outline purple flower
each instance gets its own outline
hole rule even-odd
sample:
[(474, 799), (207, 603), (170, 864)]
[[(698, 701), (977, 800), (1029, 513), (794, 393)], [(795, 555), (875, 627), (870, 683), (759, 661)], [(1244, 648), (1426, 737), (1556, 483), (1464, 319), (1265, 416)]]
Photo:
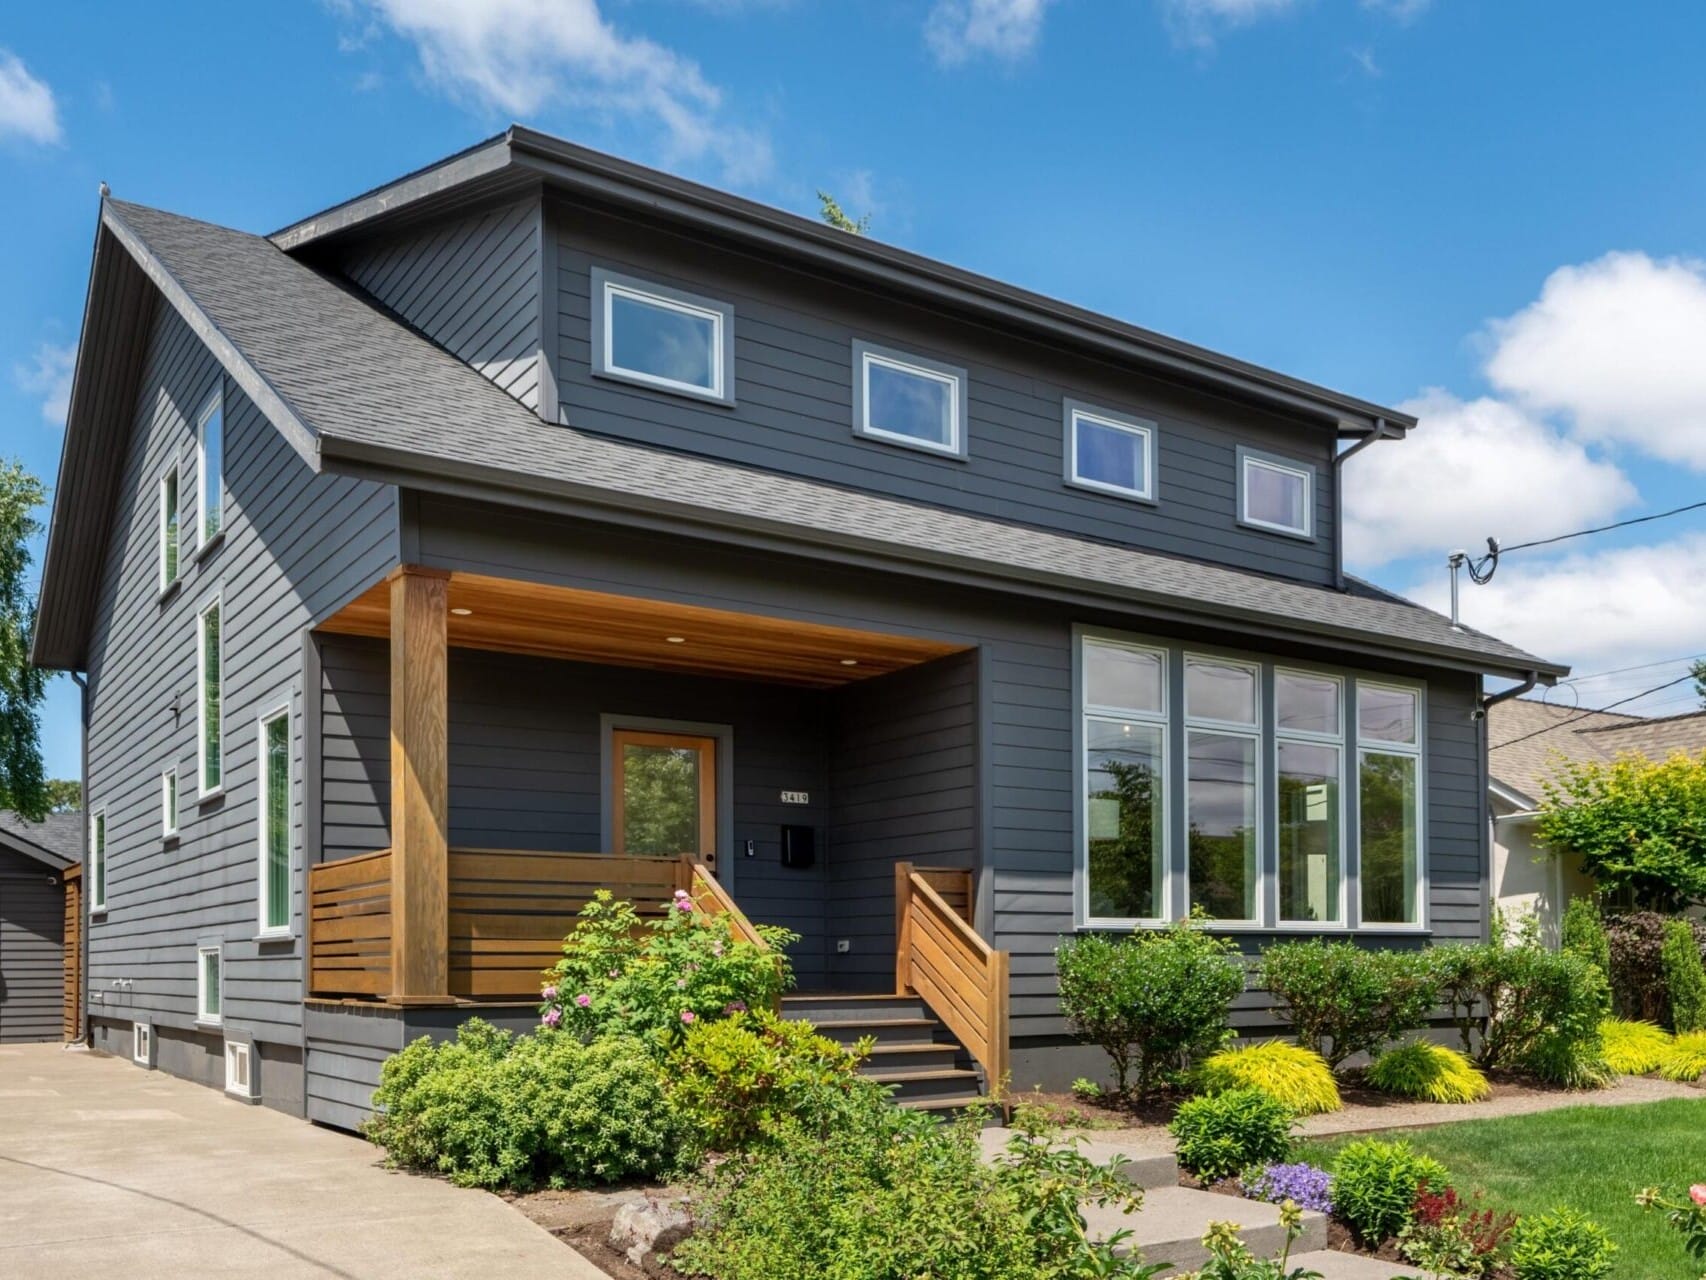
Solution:
[(542, 1019), (543, 1024), (547, 1027), (555, 1028), (560, 1024), (562, 1016), (561, 1010), (555, 1007), (551, 1007), (545, 1012)]
[(693, 1024), (696, 1020), (696, 1015), (691, 1009), (685, 1009), (681, 1011), (680, 1018), (683, 1024)]
[(745, 1002), (740, 1000), (736, 1000), (725, 1006), (724, 1013), (729, 1014), (747, 1012), (747, 1006)]
[(582, 1009), (589, 1007), (592, 1002), (592, 998), (589, 994), (583, 993), (575, 996), (575, 1003)]
[(541, 999), (547, 1002), (554, 1001), (558, 996), (558, 990), (555, 985), (544, 987), (541, 993)]
[(1289, 1198), (1303, 1209), (1332, 1213), (1331, 1177), (1328, 1173), (1307, 1163), (1271, 1164), (1245, 1180), (1246, 1197), (1279, 1204)]

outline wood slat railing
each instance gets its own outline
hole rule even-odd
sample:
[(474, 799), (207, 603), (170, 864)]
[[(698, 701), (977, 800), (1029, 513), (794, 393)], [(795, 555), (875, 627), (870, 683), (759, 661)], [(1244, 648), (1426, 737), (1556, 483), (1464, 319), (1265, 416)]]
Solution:
[(1009, 1072), (1009, 953), (992, 949), (971, 926), (972, 884), (970, 871), (915, 867), (903, 861), (895, 866), (896, 927), (896, 992), (918, 995), (961, 1042), (985, 1072), (988, 1088), (992, 1096), (1005, 1089)]
[[(580, 911), (601, 888), (631, 902), (643, 919), (661, 915), (677, 889), (687, 890), (700, 913), (728, 916), (737, 936), (764, 947), (763, 939), (705, 865), (690, 856), (670, 857), (452, 848), (447, 864), (449, 991), (454, 998), (476, 1000), (529, 1000), (538, 997), (543, 973), (561, 956), (564, 937), (573, 929)], [(390, 994), (391, 897), (389, 849), (316, 865), (309, 869), (309, 996), (315, 998), (366, 997), (383, 999)]]

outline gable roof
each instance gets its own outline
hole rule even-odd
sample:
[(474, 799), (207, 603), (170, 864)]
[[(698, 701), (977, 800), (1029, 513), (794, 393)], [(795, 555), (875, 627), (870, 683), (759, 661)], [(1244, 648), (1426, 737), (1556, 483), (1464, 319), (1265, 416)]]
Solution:
[[(476, 372), (344, 285), (284, 252), (269, 239), (110, 199), (104, 203), (97, 263), (118, 261), (108, 241), (141, 268), (312, 467), (365, 475), (410, 487), (563, 510), (607, 520), (885, 565), (923, 574), (1143, 609), (1160, 616), (1223, 620), (1273, 636), (1500, 674), (1554, 676), (1568, 670), (1482, 633), (1454, 627), (1441, 615), (1375, 589), (1338, 591), (946, 511), (933, 507), (612, 439), (587, 430), (547, 423)], [(101, 540), (86, 528), (104, 518), (84, 497), (97, 483), (62, 466), (42, 584), (42, 615), (32, 656), (40, 666), (80, 666), (86, 651)], [(96, 393), (80, 385), (74, 390), (66, 447), (122, 465), (122, 416), (81, 412)], [(104, 333), (104, 318), (90, 314), (84, 331)], [(84, 439), (104, 432), (104, 450)]]
[(1664, 759), (1679, 751), (1694, 754), (1706, 749), (1706, 710), (1658, 718), (1644, 718), (1621, 724), (1604, 724), (1583, 728), (1579, 732), (1613, 755), (1632, 751), (1652, 759)]
[(61, 870), (81, 862), (83, 827), (81, 812), (50, 813), (39, 823), (26, 820), (14, 811), (0, 809), (0, 846), (32, 858), (53, 870)]
[(1613, 759), (1631, 751), (1651, 759), (1663, 759), (1679, 750), (1695, 753), (1706, 749), (1706, 711), (1661, 718), (1556, 705), (1535, 699), (1519, 698), (1495, 704), (1488, 713), (1489, 777), (1529, 807), (1540, 803), (1544, 782), (1550, 779), (1561, 761), (1579, 762)]

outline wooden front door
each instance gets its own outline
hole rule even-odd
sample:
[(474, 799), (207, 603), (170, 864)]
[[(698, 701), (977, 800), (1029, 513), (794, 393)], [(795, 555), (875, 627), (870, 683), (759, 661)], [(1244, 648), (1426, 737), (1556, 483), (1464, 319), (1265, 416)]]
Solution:
[(711, 737), (664, 732), (616, 729), (612, 734), (612, 832), (617, 854), (662, 855), (694, 854), (715, 870), (716, 850), (717, 741)]

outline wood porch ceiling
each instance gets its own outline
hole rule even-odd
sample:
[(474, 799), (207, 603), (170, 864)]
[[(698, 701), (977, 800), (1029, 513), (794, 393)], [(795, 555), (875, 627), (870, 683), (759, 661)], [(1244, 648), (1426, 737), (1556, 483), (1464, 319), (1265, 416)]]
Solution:
[[(945, 642), (458, 572), (448, 574), (447, 642), (451, 646), (639, 668), (759, 680), (818, 688), (839, 686), (936, 659), (968, 647)], [(319, 625), (322, 632), (382, 638), (390, 634), (389, 582), (379, 582)]]

